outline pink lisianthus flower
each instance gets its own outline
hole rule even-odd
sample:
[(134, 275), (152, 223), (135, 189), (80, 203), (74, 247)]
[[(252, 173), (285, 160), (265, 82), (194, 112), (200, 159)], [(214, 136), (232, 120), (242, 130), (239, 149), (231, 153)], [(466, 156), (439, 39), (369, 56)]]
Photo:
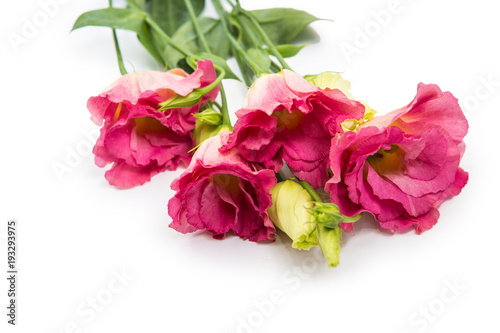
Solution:
[[(468, 181), (468, 174), (458, 166), (466, 146), (462, 141), (468, 130), (468, 124), (456, 99), (450, 92), (442, 92), (437, 85), (427, 85), (420, 83), (414, 100), (407, 106), (383, 116), (377, 117), (360, 126), (357, 131), (338, 135), (333, 138), (330, 156), (333, 178), (328, 181), (325, 190), (330, 193), (331, 201), (339, 206), (341, 212), (349, 216), (365, 212), (373, 214), (382, 227), (393, 231), (406, 229), (413, 226), (419, 234), (433, 227), (439, 218), (438, 206), (447, 198), (458, 194)], [(341, 225), (346, 232), (352, 230), (352, 225)]]
[(125, 75), (113, 83), (98, 96), (89, 98), (87, 106), (92, 115), (91, 119), (98, 125), (103, 126), (93, 151), (95, 155), (95, 162), (100, 168), (112, 162), (112, 168), (104, 174), (110, 184), (122, 188), (128, 188), (143, 184), (150, 180), (152, 176), (166, 170), (174, 170), (180, 165), (188, 165), (190, 160), (189, 150), (194, 146), (192, 132), (195, 126), (195, 119), (192, 114), (198, 112), (199, 108), (209, 100), (214, 100), (218, 93), (218, 87), (203, 96), (199, 103), (191, 107), (176, 108), (159, 111), (159, 104), (177, 96), (187, 96), (194, 90), (208, 86), (216, 80), (216, 73), (212, 63), (207, 60), (198, 63), (198, 68), (190, 75), (180, 69), (174, 69), (167, 72), (145, 71)]
[(235, 125), (233, 133), (224, 144), (222, 150), (236, 147), (244, 158), (253, 162), (261, 163), (277, 172), (283, 165), (283, 158), (295, 176), (308, 182), (315, 188), (322, 186), (328, 179), (327, 167), (329, 163), (328, 158), (332, 136), (343, 131), (341, 124), (345, 119), (360, 119), (364, 113), (364, 107), (361, 103), (348, 99), (339, 89), (320, 88), (308, 82), (304, 78), (293, 72), (284, 69), (283, 73), (266, 75), (257, 80), (248, 92), (243, 108), (236, 112), (238, 119)]
[(224, 132), (219, 135), (205, 140), (195, 153), (190, 164), (184, 173), (170, 185), (178, 193), (168, 202), (168, 211), (173, 221), (169, 226), (182, 233), (187, 233), (205, 229), (213, 234), (214, 239), (222, 239), (231, 230), (240, 237), (251, 241), (274, 240), (273, 235), (275, 228), (266, 211), (273, 204), (270, 189), (276, 185), (276, 179), (273, 171), (258, 166), (245, 160), (235, 148), (222, 152), (218, 151), (229, 132)]

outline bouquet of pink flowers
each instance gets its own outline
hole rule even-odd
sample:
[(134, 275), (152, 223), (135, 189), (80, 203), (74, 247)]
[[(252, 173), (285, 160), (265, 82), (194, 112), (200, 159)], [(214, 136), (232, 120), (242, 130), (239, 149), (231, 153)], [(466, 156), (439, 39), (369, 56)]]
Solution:
[[(204, 230), (220, 240), (230, 233), (254, 242), (273, 241), (277, 227), (290, 237), (294, 248), (305, 250), (319, 246), (329, 266), (338, 266), (342, 232), (350, 232), (363, 213), (370, 213), (384, 229), (399, 231), (414, 227), (419, 234), (433, 227), (439, 219), (438, 207), (446, 199), (459, 194), (468, 181), (468, 174), (459, 167), (465, 148), (463, 140), (468, 130), (468, 124), (455, 96), (433, 84), (418, 84), (415, 98), (406, 106), (380, 116), (367, 104), (353, 97), (349, 82), (333, 72), (302, 76), (291, 70), (284, 58), (295, 56), (303, 47), (290, 42), (310, 23), (318, 19), (306, 12), (283, 8), (247, 11), (237, 2), (227, 1), (231, 7), (228, 11), (219, 0), (211, 1), (219, 18), (202, 17), (205, 1), (129, 0), (127, 8), (108, 8), (85, 13), (76, 21), (74, 29), (95, 24), (112, 28), (121, 77), (97, 96), (90, 98), (87, 105), (94, 122), (103, 128), (94, 148), (95, 162), (100, 167), (112, 164), (104, 174), (109, 184), (124, 189), (144, 184), (157, 174), (181, 166), (187, 168), (170, 186), (177, 193), (168, 203), (170, 227), (184, 234)], [(135, 30), (139, 40), (155, 60), (169, 71), (145, 71), (128, 74), (125, 69), (115, 29)], [(226, 79), (241, 80), (249, 87), (243, 106), (236, 112), (237, 122), (232, 126), (223, 85)], [(236, 58), (240, 74), (236, 75), (225, 60)]]

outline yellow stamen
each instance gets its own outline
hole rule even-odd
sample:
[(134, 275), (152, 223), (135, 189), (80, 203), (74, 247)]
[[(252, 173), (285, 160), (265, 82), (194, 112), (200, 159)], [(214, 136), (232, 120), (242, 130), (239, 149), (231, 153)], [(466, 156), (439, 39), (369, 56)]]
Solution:
[(134, 119), (136, 124), (136, 132), (139, 136), (140, 135), (147, 132), (148, 133), (155, 133), (162, 132), (166, 130), (166, 127), (162, 124), (157, 119), (150, 117), (138, 117)]
[(296, 128), (300, 125), (301, 120), (304, 115), (303, 113), (297, 110), (294, 110), (291, 114), (288, 110), (284, 110), (279, 112), (274, 112), (272, 115), (277, 118), (277, 125), (278, 129), (284, 127), (288, 129), (292, 130)]
[(113, 122), (115, 122), (118, 118), (120, 115), (122, 107), (122, 103), (119, 103), (116, 110), (113, 118)]
[(396, 145), (392, 145), (392, 148), (389, 150), (380, 150), (375, 154), (370, 156), (367, 160), (376, 172), (381, 175), (386, 174), (398, 172), (402, 170), (402, 165), (401, 160), (405, 157), (405, 152)]

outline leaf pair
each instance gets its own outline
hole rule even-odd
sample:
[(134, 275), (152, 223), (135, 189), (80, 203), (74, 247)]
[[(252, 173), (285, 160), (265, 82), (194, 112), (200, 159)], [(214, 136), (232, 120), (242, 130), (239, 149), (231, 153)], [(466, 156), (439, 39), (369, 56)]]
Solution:
[[(99, 26), (135, 31), (140, 42), (159, 64), (170, 68), (181, 67), (187, 70), (187, 53), (202, 58), (207, 58), (226, 71), (226, 78), (238, 79), (226, 63), (226, 59), (232, 56), (230, 41), (219, 19), (204, 17), (198, 18), (198, 24), (207, 42), (210, 52), (202, 47), (196, 30), (191, 20), (184, 0), (127, 0), (128, 8), (108, 8), (86, 12), (77, 19), (72, 30), (87, 26)], [(296, 55), (305, 45), (299, 46), (290, 44), (292, 40), (304, 30), (306, 26), (319, 19), (303, 11), (289, 8), (275, 8), (248, 12), (255, 18), (267, 35), (272, 43), (276, 45), (276, 50), (284, 57), (290, 57)], [(243, 46), (248, 57), (266, 72), (270, 69), (279, 70), (278, 66), (272, 63), (269, 57), (272, 53), (268, 48), (264, 48), (264, 41), (254, 27), (250, 19), (236, 8), (231, 14), (231, 18), (234, 36)], [(195, 15), (199, 17), (205, 6), (205, 0), (190, 0)], [(151, 21), (160, 27), (162, 31), (151, 28)], [(181, 47), (184, 52), (180, 52), (178, 47), (173, 47), (172, 42)]]

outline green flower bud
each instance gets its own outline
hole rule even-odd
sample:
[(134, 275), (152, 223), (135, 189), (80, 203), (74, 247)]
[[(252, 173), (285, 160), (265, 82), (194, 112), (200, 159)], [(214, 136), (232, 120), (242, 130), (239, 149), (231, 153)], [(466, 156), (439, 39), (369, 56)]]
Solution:
[(227, 125), (209, 125), (205, 124), (200, 120), (196, 118), (195, 128), (193, 132), (193, 136), (195, 143), (195, 150), (202, 143), (207, 139), (214, 136), (226, 131), (232, 131), (231, 127)]
[(344, 131), (354, 131), (357, 127), (373, 118), (376, 112), (375, 110), (362, 100), (358, 100), (354, 98), (350, 91), (351, 87), (351, 83), (347, 80), (343, 79), (339, 73), (325, 72), (315, 75), (308, 75), (304, 77), (306, 80), (322, 89), (338, 89), (344, 93), (349, 99), (358, 101), (365, 106), (365, 113), (362, 119), (358, 120), (354, 119), (349, 119), (345, 120), (342, 124)]
[(271, 189), (273, 205), (268, 209), (269, 216), (275, 226), (287, 234), (293, 240), (292, 247), (302, 250), (308, 250), (312, 247), (319, 245), (329, 267), (334, 267), (339, 264), (340, 244), (342, 240), (342, 231), (338, 223), (352, 223), (360, 219), (361, 215), (357, 215), (352, 217), (348, 217), (341, 214), (337, 205), (330, 203), (326, 203), (320, 202), (320, 197), (316, 195), (317, 201), (314, 200), (314, 190), (310, 189), (311, 193), (304, 188), (308, 188), (307, 183), (302, 185), (291, 180), (287, 180), (278, 183), (275, 187)]
[(338, 206), (332, 203), (314, 202), (312, 206), (307, 208), (312, 217), (312, 222), (317, 223), (326, 227), (331, 228), (336, 228), (339, 223), (352, 223), (357, 221), (361, 218), (361, 214), (350, 217), (344, 215), (340, 213)]
[(329, 267), (335, 267), (339, 264), (340, 244), (342, 240), (342, 232), (340, 227), (330, 228), (320, 225), (318, 231), (319, 236), (318, 237), (319, 245)]
[(311, 207), (313, 203), (313, 199), (305, 189), (299, 184), (290, 180), (286, 180), (277, 184), (271, 191), (273, 203), (271, 208), (267, 211), (274, 225), (284, 232), (293, 240), (292, 247), (302, 250), (309, 250), (310, 248), (318, 245), (317, 238), (316, 225), (312, 222), (312, 217), (307, 207)]
[(222, 114), (218, 112), (212, 108), (208, 108), (201, 112), (197, 113), (194, 114), (195, 118), (200, 121), (204, 124), (209, 125), (220, 125), (222, 122)]
[(161, 111), (174, 108), (182, 108), (194, 106), (200, 102), (202, 98), (207, 92), (203, 89), (195, 89), (186, 96), (177, 95), (165, 101), (166, 102), (159, 103)]
[(350, 92), (351, 87), (351, 83), (347, 80), (343, 79), (339, 73), (333, 73), (328, 71), (315, 75), (308, 75), (304, 77), (307, 81), (317, 86), (321, 89), (327, 89), (325, 88), (334, 89), (338, 89), (342, 91), (349, 99), (355, 99)]

